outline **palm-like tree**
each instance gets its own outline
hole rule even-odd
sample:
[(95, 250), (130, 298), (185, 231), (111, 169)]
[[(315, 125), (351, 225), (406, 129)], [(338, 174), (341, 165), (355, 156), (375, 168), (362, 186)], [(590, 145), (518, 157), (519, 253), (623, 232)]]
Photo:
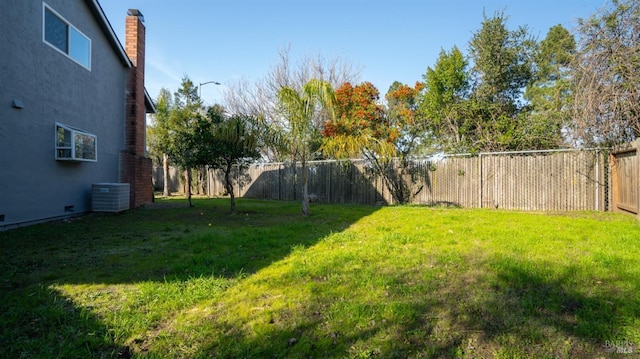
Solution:
[(301, 163), (302, 202), (302, 215), (309, 215), (308, 171), (307, 163), (315, 157), (320, 140), (320, 134), (319, 127), (323, 124), (325, 119), (333, 113), (333, 105), (335, 101), (334, 90), (329, 82), (316, 79), (312, 79), (305, 84), (300, 91), (287, 87), (282, 88), (278, 93), (278, 99), (285, 121), (284, 127), (283, 145), (286, 151), (291, 156), (293, 161)]

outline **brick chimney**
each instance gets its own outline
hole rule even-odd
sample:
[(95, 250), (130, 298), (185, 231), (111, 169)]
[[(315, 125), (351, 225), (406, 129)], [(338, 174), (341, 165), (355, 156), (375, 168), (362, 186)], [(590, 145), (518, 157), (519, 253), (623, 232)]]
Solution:
[(121, 151), (120, 182), (130, 183), (130, 207), (135, 208), (153, 201), (152, 172), (152, 164), (150, 159), (145, 157), (146, 117), (144, 76), (145, 72), (145, 32), (144, 17), (138, 9), (129, 9), (125, 24), (125, 50), (132, 64), (129, 75), (126, 93), (125, 140), (125, 149)]
[(139, 10), (130, 9), (126, 18), (125, 29), (125, 42), (126, 52), (133, 65), (129, 77), (127, 108), (126, 141), (126, 149), (131, 153), (140, 156), (144, 156), (145, 148), (145, 123), (146, 115), (144, 97), (145, 41), (145, 32), (144, 19)]

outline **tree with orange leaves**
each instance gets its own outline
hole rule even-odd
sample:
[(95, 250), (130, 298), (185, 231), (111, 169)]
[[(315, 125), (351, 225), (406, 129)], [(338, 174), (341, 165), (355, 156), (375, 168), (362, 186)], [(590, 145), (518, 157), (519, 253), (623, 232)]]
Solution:
[(325, 123), (323, 134), (323, 151), (326, 155), (338, 158), (348, 158), (361, 157), (367, 160), (374, 175), (380, 176), (396, 202), (406, 203), (421, 190), (413, 189), (414, 185), (409, 179), (409, 159), (421, 143), (424, 134), (421, 117), (417, 114), (416, 97), (421, 90), (421, 84), (417, 83), (414, 89), (396, 82), (387, 95), (387, 100), (390, 105), (388, 111), (380, 103), (379, 91), (368, 81), (355, 86), (347, 82), (335, 91), (336, 97), (335, 117)]
[(353, 136), (366, 134), (380, 139), (390, 135), (386, 133), (389, 127), (388, 121), (386, 121), (384, 108), (379, 103), (379, 92), (371, 83), (367, 82), (354, 86), (347, 82), (335, 91), (336, 103), (336, 109), (335, 118), (331, 119), (325, 123), (325, 127), (323, 133), (324, 137), (333, 137), (343, 135), (349, 135)]
[(424, 148), (430, 138), (427, 128), (427, 119), (419, 109), (419, 100), (424, 88), (424, 83), (420, 82), (416, 82), (413, 87), (401, 83), (396, 81), (391, 86), (386, 96), (388, 107), (388, 116), (390, 122), (397, 132), (396, 146), (402, 160), (406, 160)]

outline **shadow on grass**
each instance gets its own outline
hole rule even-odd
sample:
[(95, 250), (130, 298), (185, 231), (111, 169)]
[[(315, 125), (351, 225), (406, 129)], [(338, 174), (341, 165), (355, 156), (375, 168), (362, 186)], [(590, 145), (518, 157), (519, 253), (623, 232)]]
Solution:
[[(592, 272), (594, 268), (577, 264), (559, 268), (520, 259), (502, 258), (494, 261), (491, 265), (496, 274), (493, 284), (494, 295), (478, 308), (479, 315), (471, 316), (468, 325), (480, 328), (488, 339), (501, 342), (506, 345), (515, 339), (526, 354), (542, 347), (553, 357), (590, 357), (637, 352), (637, 343), (630, 336), (640, 316), (640, 308), (637, 297), (638, 284), (636, 275), (629, 271), (635, 264), (621, 258), (613, 258), (611, 269), (597, 274)], [(554, 338), (564, 338), (564, 341), (549, 341)]]
[(2, 312), (2, 325), (0, 325), (0, 345), (2, 351), (0, 356), (8, 358), (127, 358), (131, 355), (130, 349), (114, 340), (115, 332), (106, 327), (104, 323), (87, 309), (77, 308), (71, 300), (57, 291), (41, 285), (33, 285), (28, 288), (16, 289), (2, 288), (0, 308)]
[[(299, 203), (239, 201), (239, 215), (228, 215), (228, 200), (199, 200), (194, 208), (142, 209), (117, 215), (93, 215), (67, 223), (48, 224), (0, 233), (0, 269), (4, 276), (0, 285), (0, 312), (2, 316), (0, 344), (8, 357), (128, 357), (133, 351), (157, 357), (374, 357), (397, 358), (488, 357), (607, 357), (626, 350), (637, 353), (637, 339), (626, 336), (637, 331), (640, 309), (636, 263), (613, 255), (568, 265), (532, 261), (518, 255), (501, 257), (495, 254), (443, 248), (456, 242), (443, 240), (428, 254), (407, 256), (413, 262), (393, 261), (378, 265), (388, 257), (402, 254), (403, 245), (414, 254), (429, 244), (393, 232), (390, 223), (369, 222), (359, 223), (382, 237), (369, 257), (359, 255), (365, 240), (346, 228), (379, 208), (355, 206), (313, 206), (311, 217), (301, 217)], [(117, 303), (128, 294), (141, 303), (130, 311), (150, 310), (151, 304), (164, 299), (157, 292), (146, 298), (143, 283), (162, 284), (176, 299), (199, 285), (193, 278), (221, 278), (220, 297), (211, 298), (217, 284), (211, 282), (202, 295), (167, 309), (168, 316), (149, 321), (140, 333), (130, 330), (127, 323), (113, 327), (92, 308), (59, 289), (67, 286), (80, 287), (79, 291), (93, 284), (129, 288), (105, 293)], [(314, 253), (327, 256), (314, 262)], [(179, 318), (184, 327), (172, 327)], [(287, 290), (298, 285), (302, 290)]]
[(94, 214), (65, 222), (42, 224), (0, 233), (0, 270), (4, 275), (1, 283), (0, 310), (3, 314), (0, 347), (10, 357), (128, 357), (131, 353), (125, 341), (130, 333), (116, 333), (92, 313), (92, 308), (79, 307), (56, 288), (66, 285), (118, 285), (148, 282), (186, 282), (194, 278), (215, 277), (231, 279), (252, 274), (286, 257), (296, 245), (311, 246), (331, 232), (342, 231), (355, 221), (375, 211), (377, 207), (352, 207), (347, 211), (341, 211), (339, 206), (312, 206), (312, 217), (301, 217), (299, 203), (239, 200), (237, 216), (228, 214), (228, 200), (195, 200), (195, 208), (139, 209), (112, 215)]
[[(602, 278), (593, 282), (594, 275), (581, 266), (549, 267), (544, 264), (510, 258), (497, 258), (488, 262), (478, 263), (469, 258), (472, 265), (487, 266), (478, 273), (467, 267), (460, 275), (447, 276), (448, 283), (441, 282), (436, 276), (419, 284), (413, 281), (414, 273), (390, 273), (379, 285), (370, 289), (386, 297), (381, 301), (373, 300), (354, 286), (353, 297), (330, 296), (331, 291), (319, 288), (301, 301), (295, 313), (279, 310), (269, 322), (272, 328), (255, 327), (251, 336), (240, 329), (241, 325), (225, 322), (220, 331), (225, 334), (215, 343), (201, 348), (197, 357), (221, 356), (226, 357), (305, 357), (462, 358), (491, 357), (545, 357), (566, 358), (617, 357), (621, 353), (637, 353), (637, 343), (629, 337), (640, 316), (637, 294), (637, 280), (632, 272), (615, 271), (620, 277)], [(347, 285), (342, 279), (326, 286)], [(349, 318), (339, 314), (346, 309), (353, 316)], [(308, 277), (310, 281), (332, 281)], [(297, 318), (294, 322), (288, 321), (292, 316)]]

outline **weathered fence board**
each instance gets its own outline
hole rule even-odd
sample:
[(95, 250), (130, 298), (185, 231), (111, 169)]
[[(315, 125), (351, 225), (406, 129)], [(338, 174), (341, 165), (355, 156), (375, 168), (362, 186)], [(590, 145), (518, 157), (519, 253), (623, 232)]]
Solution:
[[(413, 181), (414, 196), (412, 202), (417, 204), (496, 208), (535, 211), (606, 210), (608, 205), (608, 164), (602, 151), (561, 151), (482, 153), (476, 156), (464, 155), (445, 156), (438, 159), (412, 161), (408, 181)], [(309, 179), (309, 192), (314, 200), (326, 203), (345, 203), (368, 204), (395, 203), (382, 178), (373, 175), (366, 161), (354, 160), (349, 162), (320, 161), (308, 163)], [(241, 197), (282, 200), (299, 200), (301, 192), (299, 182), (301, 168), (299, 164), (272, 163), (252, 165), (240, 175), (237, 171), (233, 173), (236, 196)], [(226, 195), (223, 179), (219, 171), (209, 171), (208, 182), (208, 192), (210, 196)], [(619, 194), (624, 207), (628, 197), (637, 198), (637, 184), (632, 192)], [(629, 168), (624, 156), (618, 159), (618, 171)]]
[[(431, 205), (448, 205), (464, 207), (478, 207), (536, 211), (597, 210), (613, 209), (637, 213), (640, 200), (640, 169), (637, 153), (633, 150), (618, 152), (611, 155), (609, 163), (601, 150), (589, 151), (561, 151), (482, 153), (478, 155), (452, 155), (439, 158), (412, 161), (407, 181), (412, 183), (413, 203)], [(368, 204), (395, 203), (382, 178), (373, 175), (367, 162), (363, 160), (347, 161), (315, 161), (308, 164), (309, 192), (314, 200), (325, 203), (345, 203)], [(236, 169), (232, 173), (235, 195), (241, 197), (280, 200), (300, 200), (301, 187), (299, 183), (301, 166), (288, 163), (254, 164), (240, 174)], [(203, 184), (209, 197), (226, 196), (222, 171), (209, 170)], [(172, 168), (171, 192), (182, 192), (177, 172)], [(154, 173), (155, 188), (162, 188), (162, 171), (160, 167)], [(613, 196), (609, 192), (610, 185), (613, 190)]]
[(629, 149), (612, 152), (610, 156), (611, 168), (612, 194), (612, 208), (617, 211), (623, 211), (635, 214), (640, 218), (640, 156), (638, 152), (640, 151), (640, 139), (633, 143)]
[(604, 173), (604, 161), (599, 153), (583, 151), (579, 152), (523, 154), (479, 155), (482, 165), (482, 178), (481, 207), (488, 207), (537, 211), (587, 209), (604, 209), (601, 203), (596, 202), (596, 192), (601, 192), (603, 187)]

